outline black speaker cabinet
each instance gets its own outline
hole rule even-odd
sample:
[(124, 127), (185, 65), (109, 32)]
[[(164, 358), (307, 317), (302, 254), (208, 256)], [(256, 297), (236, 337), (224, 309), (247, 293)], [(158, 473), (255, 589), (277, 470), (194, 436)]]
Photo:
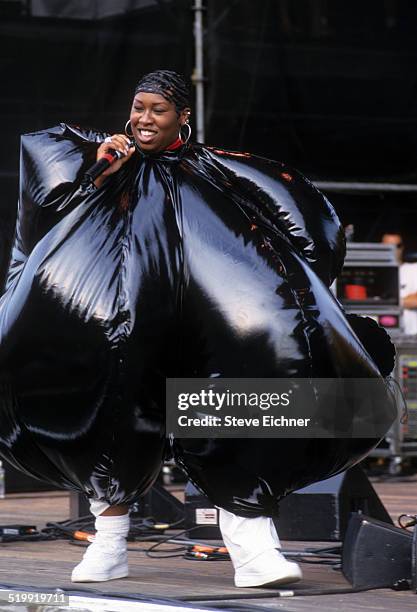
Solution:
[(411, 532), (354, 512), (351, 517), (343, 545), (342, 558), (342, 571), (346, 578), (355, 588), (364, 587), (390, 587), (400, 580), (411, 580), (412, 574), (412, 548), (413, 536)]
[(92, 516), (90, 512), (90, 507), (88, 499), (86, 495), (80, 493), (74, 492), (70, 492), (70, 519), (75, 520), (81, 517)]
[(207, 540), (221, 540), (222, 538), (219, 526), (219, 515), (218, 510), (210, 500), (205, 496), (190, 482), (188, 482), (185, 489), (184, 507), (185, 509), (185, 527), (188, 531), (188, 538), (196, 540), (202, 539)]
[(286, 540), (325, 541), (342, 541), (348, 525), (350, 513), (359, 512), (387, 523), (393, 524), (388, 514), (364, 472), (358, 465), (347, 471), (294, 492), (281, 501), (279, 515), (274, 521), (280, 538)]
[(143, 518), (151, 516), (159, 523), (164, 523), (175, 524), (181, 529), (184, 519), (184, 504), (162, 486), (159, 483), (155, 483), (148, 493), (137, 502), (132, 509), (132, 514)]

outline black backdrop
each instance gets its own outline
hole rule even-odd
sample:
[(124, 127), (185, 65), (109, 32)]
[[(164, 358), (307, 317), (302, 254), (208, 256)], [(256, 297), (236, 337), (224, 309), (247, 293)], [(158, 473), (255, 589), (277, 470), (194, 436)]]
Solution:
[[(206, 143), (243, 150), (290, 162), (312, 178), (417, 182), (417, 2), (409, 0), (206, 0), (205, 28), (206, 109)], [(17, 191), (19, 134), (44, 128), (62, 121), (120, 131), (128, 117), (131, 95), (140, 74), (164, 66), (191, 76), (194, 64), (192, 0), (144, 0), (112, 2), (41, 0), (0, 0), (2, 145), (0, 149), (1, 229), (0, 269), (4, 270), (13, 229)], [(417, 221), (417, 195), (330, 195), (343, 221), (355, 223), (357, 239), (377, 239), (381, 230), (399, 225), (412, 241)]]
[(266, 0), (225, 2), (221, 0), (210, 0), (208, 25), (209, 105), (209, 138), (233, 146), (247, 148), (270, 157), (278, 155), (299, 166), (311, 175), (329, 178), (365, 178), (389, 180), (408, 180), (417, 177), (417, 3), (412, 1), (356, 0)]

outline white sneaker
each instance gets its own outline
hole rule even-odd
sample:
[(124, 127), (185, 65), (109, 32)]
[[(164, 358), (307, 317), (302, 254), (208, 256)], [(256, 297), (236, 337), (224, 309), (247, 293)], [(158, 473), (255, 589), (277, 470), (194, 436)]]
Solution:
[(254, 518), (243, 518), (219, 507), (219, 524), (223, 539), (231, 558), (235, 571), (235, 586), (240, 587), (254, 587), (287, 584), (298, 581), (302, 578), (302, 572), (297, 563), (287, 561), (279, 550), (281, 544), (272, 519), (265, 516)]
[(124, 542), (124, 551), (121, 545), (116, 549), (113, 542), (111, 546), (98, 540), (93, 542), (87, 549), (81, 562), (73, 569), (71, 577), (71, 582), (98, 582), (121, 578), (128, 576), (128, 566), (126, 546)]
[(242, 566), (235, 568), (235, 587), (256, 587), (281, 585), (293, 583), (299, 581), (302, 577), (302, 573), (298, 563), (287, 561), (283, 555), (277, 550), (271, 550), (262, 553), (254, 559)]
[(129, 528), (129, 519), (128, 515), (112, 517), (96, 517), (96, 526), (97, 532), (94, 541), (87, 549), (82, 560), (73, 570), (71, 577), (72, 582), (98, 582), (127, 577), (128, 573), (127, 547), (126, 538)]

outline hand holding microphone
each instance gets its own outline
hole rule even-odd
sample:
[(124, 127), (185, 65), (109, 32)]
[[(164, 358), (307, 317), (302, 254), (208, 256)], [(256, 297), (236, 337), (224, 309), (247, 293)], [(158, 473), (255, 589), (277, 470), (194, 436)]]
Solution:
[(96, 187), (100, 187), (106, 177), (118, 171), (123, 164), (127, 162), (135, 151), (134, 143), (125, 134), (117, 134), (107, 137), (97, 150), (96, 163), (86, 171), (83, 182), (94, 182)]

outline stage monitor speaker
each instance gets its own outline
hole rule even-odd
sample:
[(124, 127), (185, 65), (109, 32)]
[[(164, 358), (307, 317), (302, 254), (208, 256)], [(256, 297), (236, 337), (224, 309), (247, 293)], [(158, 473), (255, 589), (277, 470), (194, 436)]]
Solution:
[(330, 478), (316, 483), (299, 490), (289, 495), (279, 503), (279, 517), (274, 519), (280, 538), (284, 540), (319, 541), (343, 541), (351, 512), (360, 512), (384, 522), (392, 524), (390, 517), (366, 475), (358, 465), (348, 470)]
[(408, 531), (357, 513), (353, 513), (350, 520), (343, 545), (342, 558), (342, 570), (344, 575), (354, 588), (367, 587), (391, 587), (400, 580), (411, 581), (412, 571), (412, 547), (413, 535)]

